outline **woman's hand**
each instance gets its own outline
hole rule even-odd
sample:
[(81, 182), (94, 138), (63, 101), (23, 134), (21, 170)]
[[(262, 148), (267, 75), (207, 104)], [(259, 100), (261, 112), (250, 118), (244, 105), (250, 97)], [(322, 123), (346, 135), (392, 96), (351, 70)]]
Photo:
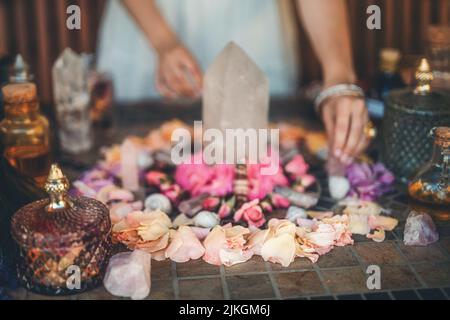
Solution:
[(158, 52), (159, 57), (158, 68), (156, 76), (156, 86), (161, 95), (168, 98), (196, 98), (201, 94), (202, 82), (202, 73), (197, 63), (194, 58), (186, 48), (178, 42), (166, 49)]
[(370, 141), (365, 134), (365, 127), (369, 120), (367, 108), (362, 98), (341, 96), (333, 97), (326, 100), (321, 107), (321, 113), (326, 129), (330, 144), (330, 150), (334, 156), (341, 160), (342, 163), (348, 164), (366, 148)]

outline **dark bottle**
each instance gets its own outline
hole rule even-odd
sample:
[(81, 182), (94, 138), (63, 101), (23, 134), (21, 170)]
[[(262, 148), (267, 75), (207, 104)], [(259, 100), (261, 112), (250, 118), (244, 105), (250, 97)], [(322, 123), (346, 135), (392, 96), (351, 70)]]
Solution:
[(403, 88), (405, 85), (398, 71), (398, 66), (400, 58), (400, 52), (396, 49), (389, 48), (385, 48), (380, 51), (380, 56), (379, 73), (377, 74), (375, 86), (375, 98), (382, 99), (391, 91), (399, 88)]

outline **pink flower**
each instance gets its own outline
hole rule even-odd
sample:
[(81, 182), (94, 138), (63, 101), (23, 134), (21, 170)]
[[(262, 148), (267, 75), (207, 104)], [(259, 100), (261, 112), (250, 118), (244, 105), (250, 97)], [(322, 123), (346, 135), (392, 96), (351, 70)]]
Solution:
[(181, 189), (179, 185), (175, 184), (162, 184), (160, 188), (162, 193), (172, 201), (172, 202), (176, 202), (181, 192)]
[(297, 155), (292, 158), (292, 159), (285, 167), (285, 171), (294, 177), (294, 178), (302, 176), (306, 174), (309, 168), (308, 164), (307, 164), (304, 159), (301, 155)]
[(232, 190), (234, 175), (234, 165), (219, 165), (209, 166), (202, 162), (201, 153), (198, 153), (193, 156), (190, 164), (182, 164), (177, 166), (175, 174), (175, 180), (182, 188), (189, 191), (192, 196), (197, 196), (203, 193), (207, 193), (214, 196), (223, 196), (231, 192)]
[(231, 208), (224, 202), (220, 207), (218, 211), (219, 218), (222, 219), (228, 216), (231, 212)]
[(266, 221), (264, 215), (260, 206), (258, 204), (260, 200), (256, 199), (242, 205), (240, 209), (236, 211), (234, 217), (234, 221), (237, 222), (243, 219), (243, 220), (247, 222), (249, 226), (253, 226), (258, 228), (262, 226)]
[[(281, 169), (281, 167), (275, 174), (271, 175), (262, 175), (260, 170), (264, 167), (269, 165), (253, 164), (249, 164), (247, 172), (249, 183), (250, 188), (248, 196), (250, 200), (257, 199), (262, 199), (272, 192), (275, 186), (288, 186), (288, 180)], [(279, 156), (274, 154), (272, 157)]]
[(261, 208), (267, 213), (271, 213), (273, 210), (272, 205), (267, 201), (262, 201), (260, 204)]
[(149, 171), (146, 175), (145, 177), (148, 184), (158, 186), (166, 180), (167, 180), (167, 176), (165, 173), (158, 171)]
[(273, 205), (278, 208), (288, 208), (290, 204), (289, 200), (282, 196), (278, 194), (275, 193), (271, 195)]
[(301, 176), (301, 184), (306, 188), (307, 188), (313, 184), (316, 180), (315, 176), (314, 176), (310, 174), (305, 174)]
[(225, 202), (223, 202), (219, 209), (218, 214), (221, 219), (222, 219), (230, 215), (232, 209), (235, 205), (235, 198), (234, 196)]
[(210, 211), (212, 211), (219, 205), (220, 201), (220, 199), (216, 197), (209, 197), (204, 200), (203, 199), (202, 205), (203, 209)]

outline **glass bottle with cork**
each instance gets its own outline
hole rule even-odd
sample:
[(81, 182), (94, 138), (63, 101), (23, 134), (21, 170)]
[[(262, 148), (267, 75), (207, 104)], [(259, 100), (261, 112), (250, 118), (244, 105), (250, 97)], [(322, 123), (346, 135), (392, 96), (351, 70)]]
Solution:
[(28, 177), (32, 177), (37, 185), (43, 186), (51, 163), (49, 136), (49, 124), (47, 118), (40, 113), (36, 85), (30, 82), (19, 82), (6, 84), (2, 89), (4, 105), (5, 117), (0, 123), (0, 134), (4, 150), (3, 155), (12, 166), (21, 174)]
[(430, 161), (425, 164), (411, 181), (408, 187), (410, 195), (417, 200), (431, 204), (443, 205), (450, 206), (450, 127), (436, 127), (431, 130), (430, 136), (434, 138), (434, 142), (432, 155)]
[(376, 78), (375, 89), (375, 97), (379, 99), (383, 99), (389, 92), (395, 89), (401, 88), (405, 86), (401, 77), (398, 71), (398, 66), (401, 56), (399, 50), (391, 48), (384, 48), (380, 51), (379, 58), (380, 58), (379, 65), (379, 71)]

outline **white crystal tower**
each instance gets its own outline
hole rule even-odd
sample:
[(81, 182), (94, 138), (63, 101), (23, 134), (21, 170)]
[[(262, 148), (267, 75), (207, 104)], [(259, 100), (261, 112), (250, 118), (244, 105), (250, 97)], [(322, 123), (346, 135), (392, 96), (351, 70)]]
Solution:
[(219, 129), (223, 132), (227, 129), (235, 129), (239, 128), (246, 129), (252, 128), (257, 129), (266, 129), (268, 125), (269, 95), (269, 83), (267, 78), (250, 57), (234, 42), (230, 42), (215, 59), (206, 72), (204, 80), (203, 101), (203, 124), (205, 129), (212, 128)]
[(53, 90), (57, 117), (59, 128), (59, 134), (61, 146), (64, 151), (75, 154), (90, 149), (92, 144), (91, 131), (91, 120), (89, 110), (89, 106), (90, 96), (87, 83), (88, 79), (88, 71), (86, 58), (77, 54), (69, 48), (66, 48), (57, 60), (53, 66), (52, 72), (53, 82)]

